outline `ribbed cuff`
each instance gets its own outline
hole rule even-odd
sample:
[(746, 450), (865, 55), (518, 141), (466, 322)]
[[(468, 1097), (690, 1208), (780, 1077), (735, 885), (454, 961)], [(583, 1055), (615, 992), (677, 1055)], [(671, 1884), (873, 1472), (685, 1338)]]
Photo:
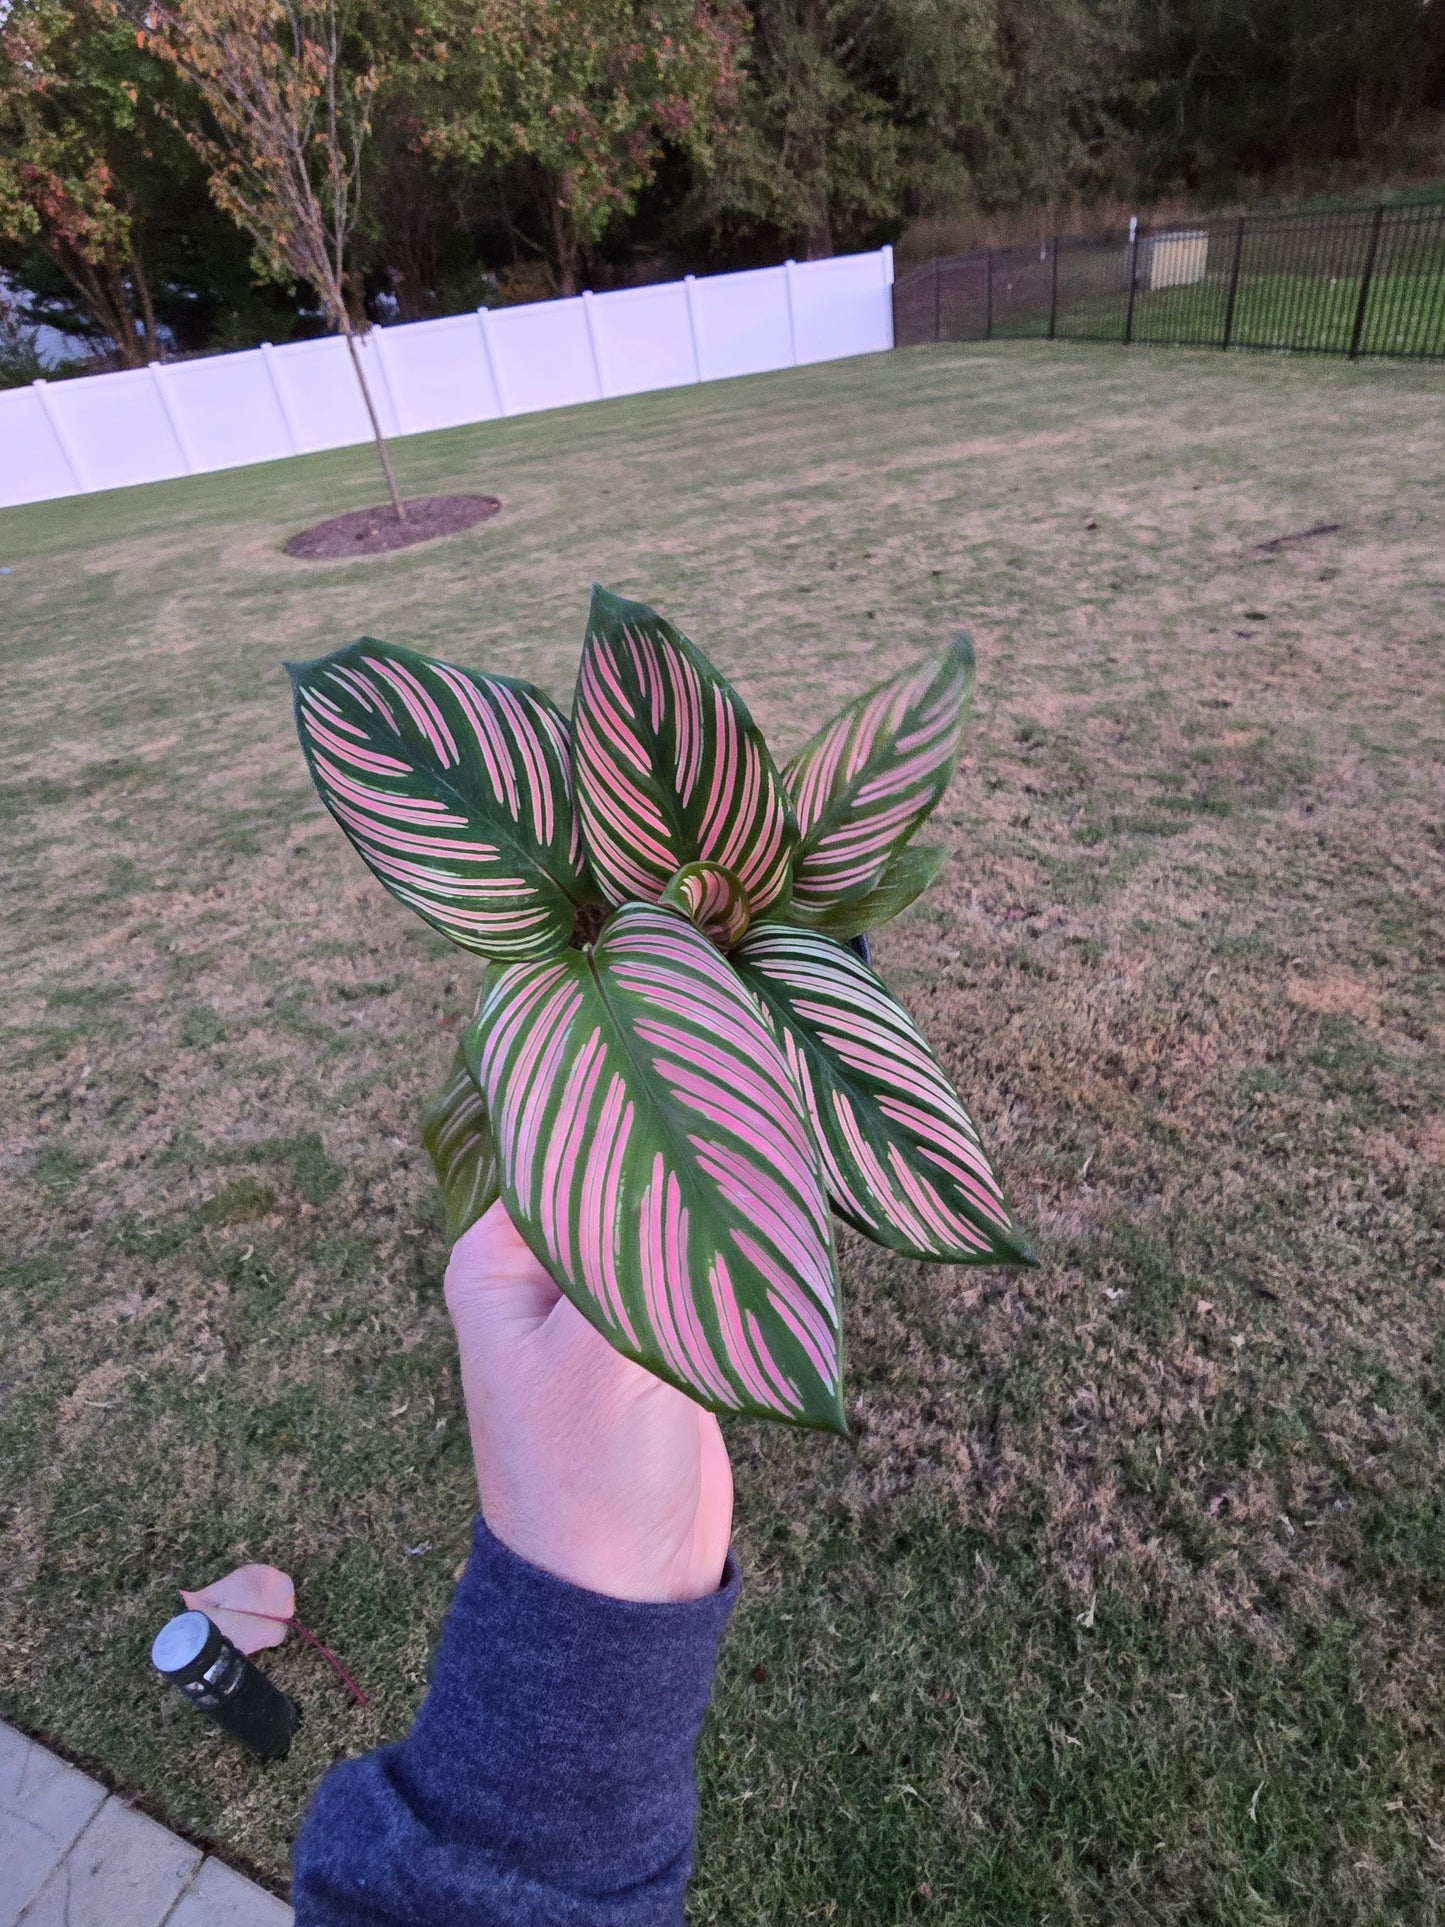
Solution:
[(411, 1733), (398, 1749), (393, 1770), (420, 1815), (451, 1832), (465, 1830), (522, 1873), (563, 1885), (590, 1885), (605, 1864), (613, 1892), (652, 1879), (690, 1849), (694, 1818), (693, 1751), (709, 1698), (718, 1647), (738, 1594), (738, 1572), (730, 1554), (719, 1591), (691, 1603), (655, 1604), (620, 1601), (582, 1589), (539, 1570), (504, 1547), (478, 1518), (472, 1551), (445, 1625), (428, 1695)]

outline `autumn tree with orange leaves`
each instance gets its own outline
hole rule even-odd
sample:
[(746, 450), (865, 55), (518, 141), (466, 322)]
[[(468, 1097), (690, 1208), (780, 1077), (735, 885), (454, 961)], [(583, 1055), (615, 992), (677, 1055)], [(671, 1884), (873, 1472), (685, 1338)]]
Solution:
[(138, 84), (126, 65), (127, 37), (107, 9), (48, 0), (17, 0), (7, 11), (0, 10), (0, 240), (39, 248), (73, 291), (78, 305), (110, 342), (123, 365), (142, 366), (161, 352), (154, 306), (138, 243), (133, 198), (115, 163), (115, 148), (142, 141)]

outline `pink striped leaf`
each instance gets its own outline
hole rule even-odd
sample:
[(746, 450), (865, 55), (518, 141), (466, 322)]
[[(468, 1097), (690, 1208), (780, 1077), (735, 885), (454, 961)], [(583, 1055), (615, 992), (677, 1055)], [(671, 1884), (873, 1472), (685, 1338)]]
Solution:
[(391, 893), (468, 951), (506, 960), (553, 954), (568, 944), (577, 907), (590, 896), (572, 804), (567, 723), (546, 697), (523, 681), (460, 669), (392, 645), (363, 639), (314, 662), (289, 665), (300, 741), (321, 798), (371, 869)]
[(595, 946), (545, 961), (493, 966), (463, 1046), (494, 1123), (504, 1200), (516, 1225), (564, 1293), (615, 1347), (711, 1409), (744, 1412), (842, 1432), (840, 1325), (832, 1227), (819, 1159), (789, 1067), (761, 1011), (718, 950), (676, 911), (632, 902), (611, 918)]
[(863, 899), (836, 904), (811, 919), (809, 926), (843, 942), (874, 929), (898, 915), (935, 881), (949, 859), (949, 852), (939, 847), (909, 846), (895, 856), (875, 888)]
[(941, 799), (958, 762), (974, 670), (974, 652), (968, 637), (960, 635), (941, 657), (933, 657), (861, 697), (824, 728), (794, 758), (784, 773), (797, 815), (800, 839), (795, 861), (790, 919), (810, 924), (831, 907), (863, 898), (879, 886), (889, 865)]
[(487, 1211), (500, 1194), (497, 1156), (485, 1104), (459, 1046), (444, 1085), (427, 1110), (423, 1122), (422, 1139), (442, 1191), (448, 1241), (454, 1242)]
[(721, 949), (729, 950), (740, 940), (752, 919), (746, 894), (735, 875), (723, 866), (709, 863), (686, 865), (672, 878), (662, 893), (661, 902), (682, 912), (706, 936)]
[(962, 1263), (1033, 1263), (1032, 1252), (1013, 1221), (977, 1131), (918, 1029), (870, 969), (838, 941), (816, 932), (767, 923), (753, 926), (730, 960), (769, 1018), (793, 1073), (820, 1147), (830, 1196), (837, 1212), (873, 1241), (916, 1258)]
[(658, 900), (675, 871), (700, 861), (719, 864), (734, 872), (756, 915), (786, 895), (796, 831), (791, 804), (774, 762), (744, 703), (708, 661), (677, 629), (644, 604), (628, 602), (595, 585), (573, 711), (576, 802), (593, 874), (608, 901)]

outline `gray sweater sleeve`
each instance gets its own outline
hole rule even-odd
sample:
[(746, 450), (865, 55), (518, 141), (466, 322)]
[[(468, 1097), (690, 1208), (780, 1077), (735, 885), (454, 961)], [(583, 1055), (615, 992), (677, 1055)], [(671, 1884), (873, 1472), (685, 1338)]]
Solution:
[(411, 1733), (401, 1743), (336, 1767), (322, 1780), (293, 1851), (296, 1927), (634, 1927), (677, 1927), (691, 1864), (695, 1811), (693, 1753), (710, 1692), (718, 1647), (737, 1594), (738, 1576), (730, 1556), (719, 1592), (687, 1605), (654, 1605), (615, 1601), (549, 1576), (503, 1548), (479, 1519), (470, 1558), (447, 1619), (429, 1690)]

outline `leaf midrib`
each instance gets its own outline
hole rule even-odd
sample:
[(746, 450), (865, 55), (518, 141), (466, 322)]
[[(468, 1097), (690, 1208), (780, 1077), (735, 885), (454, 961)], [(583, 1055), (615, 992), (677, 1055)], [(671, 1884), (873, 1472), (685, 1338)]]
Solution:
[[(651, 724), (650, 695), (641, 685), (629, 658), (624, 659), (619, 652), (619, 663), (635, 705), (639, 736), (645, 733), (649, 748), (647, 785), (661, 811), (671, 824), (675, 844), (690, 853), (679, 856), (678, 868), (691, 862), (715, 862), (701, 851), (699, 830), (706, 814), (705, 802), (697, 807), (695, 824), (685, 821), (686, 806), (678, 794), (675, 780), (669, 783), (658, 773), (676, 765), (674, 706), (670, 700), (664, 720), (672, 723), (674, 755), (662, 755), (660, 731)], [(788, 851), (790, 864), (799, 846), (790, 794), (775, 758), (743, 699), (728, 680), (678, 631), (660, 636), (667, 645), (675, 648), (691, 665), (705, 689), (720, 688), (735, 711), (741, 731), (753, 741), (761, 759), (765, 778), (770, 769), (773, 777), (773, 793), (785, 819), (784, 842), (791, 823), (792, 841)], [(705, 712), (702, 726), (706, 751), (716, 767), (716, 742), (710, 719)], [(696, 792), (706, 798), (708, 787), (700, 782)]]
[(683, 1134), (686, 1128), (678, 1114), (681, 1107), (658, 1088), (659, 1080), (654, 1069), (639, 1053), (621, 1013), (607, 993), (604, 976), (597, 964), (594, 946), (590, 946), (580, 954), (597, 992), (598, 1000), (620, 1042), (621, 1053), (635, 1072), (637, 1079), (648, 1092), (669, 1144), (697, 1175), (698, 1184), (706, 1195), (711, 1189), (698, 1163), (694, 1150)]
[[(575, 907), (581, 907), (585, 898), (573, 895), (571, 889), (554, 872), (538, 853), (536, 845), (524, 845), (517, 833), (507, 836), (504, 831), (503, 839), (514, 853), (519, 864), (528, 859), (554, 886), (563, 897)], [(461, 807), (470, 809), (464, 794), (442, 776), (438, 775), (438, 786), (453, 796)], [(515, 821), (503, 813), (502, 821), (511, 826)], [(580, 889), (581, 880), (575, 879)], [(572, 806), (569, 799), (569, 815)]]
[[(761, 971), (744, 961), (734, 964), (740, 978), (775, 1010), (807, 1051), (812, 1062), (821, 1070), (830, 1086), (844, 1088), (850, 1100), (867, 1106), (869, 1121), (889, 1139), (895, 1139), (907, 1129), (889, 1120), (871, 1091), (855, 1082), (852, 1075), (838, 1068), (812, 1030), (770, 986), (770, 981)], [(835, 1209), (856, 1226), (857, 1221), (837, 1200), (831, 1200)], [(996, 1230), (984, 1230), (993, 1248), (1003, 1243)], [(975, 1262), (1001, 1262), (986, 1255)], [(1010, 1229), (1015, 1228), (1009, 1212)]]

